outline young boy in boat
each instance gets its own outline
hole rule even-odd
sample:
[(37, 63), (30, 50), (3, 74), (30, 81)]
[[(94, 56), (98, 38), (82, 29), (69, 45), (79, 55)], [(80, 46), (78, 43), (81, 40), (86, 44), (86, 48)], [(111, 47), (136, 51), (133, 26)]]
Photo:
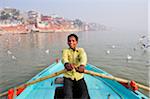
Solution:
[(77, 48), (78, 40), (78, 39), (77, 35), (73, 34), (70, 34), (68, 37), (67, 41), (69, 48), (63, 49), (62, 54), (62, 62), (64, 65), (65, 69), (67, 69), (67, 71), (68, 72), (64, 73), (64, 98), (67, 99), (71, 99), (75, 98), (80, 99), (89, 99), (89, 97), (87, 87), (84, 79), (84, 75), (83, 72), (84, 72), (87, 61), (87, 56), (83, 48)]

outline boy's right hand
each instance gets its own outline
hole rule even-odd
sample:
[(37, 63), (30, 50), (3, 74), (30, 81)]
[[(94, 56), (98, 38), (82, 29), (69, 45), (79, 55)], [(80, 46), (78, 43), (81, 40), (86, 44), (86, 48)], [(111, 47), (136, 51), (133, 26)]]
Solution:
[(74, 67), (74, 65), (73, 64), (65, 63), (64, 67), (65, 65), (65, 69), (67, 69), (67, 71), (71, 71)]

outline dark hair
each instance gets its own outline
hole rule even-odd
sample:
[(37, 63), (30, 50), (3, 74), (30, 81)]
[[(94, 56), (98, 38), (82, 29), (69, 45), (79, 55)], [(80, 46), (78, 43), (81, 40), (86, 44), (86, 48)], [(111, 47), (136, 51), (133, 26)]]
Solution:
[(76, 41), (78, 41), (78, 36), (75, 34), (72, 34), (68, 35), (68, 41), (71, 36), (75, 37)]

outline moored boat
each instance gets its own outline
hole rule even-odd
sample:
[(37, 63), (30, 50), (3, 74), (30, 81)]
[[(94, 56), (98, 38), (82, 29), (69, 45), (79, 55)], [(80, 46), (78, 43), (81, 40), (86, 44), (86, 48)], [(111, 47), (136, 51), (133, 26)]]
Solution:
[[(135, 91), (132, 90), (125, 87), (121, 84), (114, 80), (108, 79), (90, 75), (89, 74), (85, 74), (84, 77), (85, 80), (87, 85), (89, 94), (91, 99), (147, 99), (149, 98), (137, 90)], [(19, 99), (62, 99), (63, 95), (63, 74), (60, 74), (60, 75), (50, 78), (46, 80), (41, 81), (34, 84), (26, 87), (19, 95), (14, 98)], [(64, 69), (64, 67), (60, 60), (59, 62), (54, 63), (39, 73), (34, 77), (30, 80), (27, 82), (31, 82), (37, 79), (42, 78)], [(93, 71), (99, 73), (99, 74), (103, 74), (111, 77), (112, 75), (90, 64), (87, 64), (86, 69), (87, 70)]]

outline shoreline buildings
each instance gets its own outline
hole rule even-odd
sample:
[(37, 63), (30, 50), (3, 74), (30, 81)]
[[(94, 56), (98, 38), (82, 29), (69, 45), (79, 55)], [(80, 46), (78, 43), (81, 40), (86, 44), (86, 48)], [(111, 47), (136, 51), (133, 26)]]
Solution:
[(98, 30), (101, 26), (98, 25), (94, 23), (89, 23), (83, 22), (79, 19), (72, 20), (68, 19), (66, 19), (57, 15), (44, 15), (39, 12), (35, 11), (22, 12), (14, 8), (2, 8), (4, 9), (0, 9), (0, 32), (7, 33), (22, 33), (39, 32), (60, 32), (81, 31), (85, 31)]

